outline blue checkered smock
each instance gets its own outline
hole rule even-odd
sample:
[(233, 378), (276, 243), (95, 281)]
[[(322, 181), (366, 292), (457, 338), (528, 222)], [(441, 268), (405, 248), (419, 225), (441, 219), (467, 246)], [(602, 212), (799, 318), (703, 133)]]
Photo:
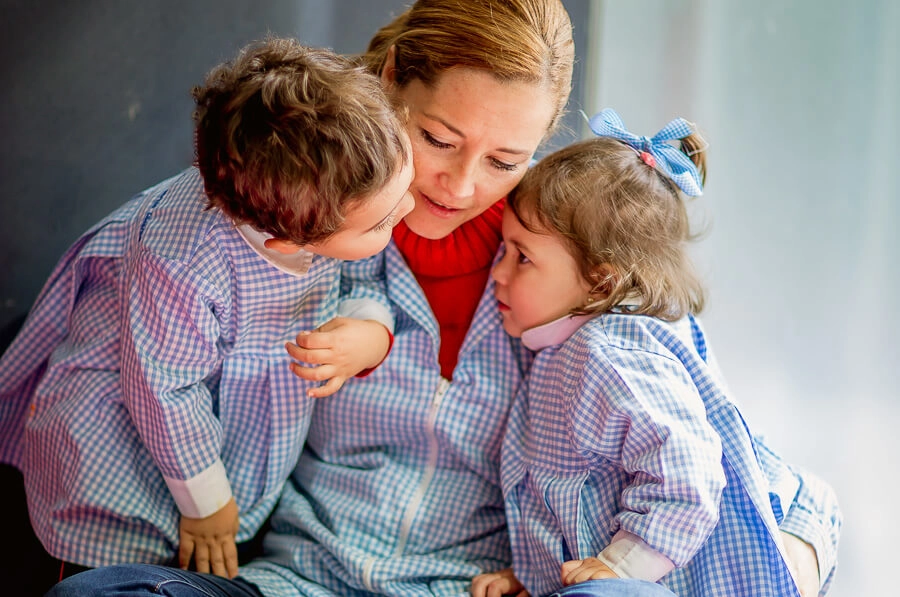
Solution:
[(311, 406), (306, 383), (291, 373), (284, 342), (332, 317), (338, 292), (339, 261), (316, 256), (305, 276), (284, 273), (258, 255), (218, 210), (206, 210), (200, 174), (193, 168), (142, 193), (85, 233), (62, 258), (33, 308), (25, 326), (0, 363), (0, 456), (24, 471), (34, 529), (52, 556), (89, 566), (126, 562), (166, 563), (178, 553), (178, 511), (161, 473), (170, 479), (190, 479), (221, 459), (240, 510), (239, 542), (250, 538), (271, 511), (303, 445)]
[[(794, 500), (810, 501), (800, 486), (815, 479), (802, 479), (752, 436), (713, 363), (701, 325), (691, 316), (672, 324), (650, 317), (616, 313), (597, 316), (583, 325), (566, 341), (540, 350), (513, 406), (503, 452), (502, 475), (516, 575), (533, 595), (544, 595), (561, 588), (560, 569), (563, 562), (598, 555), (620, 529), (638, 536), (677, 566), (659, 581), (680, 596), (781, 597), (799, 594), (783, 557), (779, 526), (789, 530), (786, 516)], [(840, 515), (828, 490), (816, 497), (823, 527), (831, 527), (833, 545), (823, 545), (816, 526), (802, 535), (819, 550), (824, 578), (833, 565)], [(807, 523), (807, 505), (797, 505), (793, 516)]]
[(521, 377), (527, 353), (504, 332), (489, 282), (462, 348), (451, 383), (441, 377), (438, 361), (439, 330), (423, 292), (393, 242), (379, 259), (344, 264), (344, 277), (356, 277), (360, 267), (386, 268), (388, 291), (395, 313), (395, 342), (386, 361), (366, 378), (349, 380), (335, 396), (317, 400), (307, 446), (273, 516), (273, 530), (267, 535), (265, 560), (241, 569), (241, 574), (273, 597), (296, 595), (466, 595), (472, 577), (481, 572), (509, 567), (510, 557), (499, 477), (501, 438), (511, 400)]

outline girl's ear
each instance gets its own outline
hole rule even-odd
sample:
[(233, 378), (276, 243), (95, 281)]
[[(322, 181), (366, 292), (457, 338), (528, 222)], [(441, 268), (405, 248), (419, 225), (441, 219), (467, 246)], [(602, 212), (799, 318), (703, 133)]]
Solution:
[(301, 250), (300, 246), (290, 241), (276, 238), (269, 238), (264, 241), (264, 246), (268, 249), (275, 251), (282, 254), (289, 255), (296, 253)]
[(592, 269), (590, 275), (590, 279), (592, 286), (590, 294), (590, 298), (595, 301), (605, 299), (612, 291), (618, 279), (618, 272), (612, 264), (608, 263), (601, 263)]
[(396, 82), (396, 45), (391, 45), (387, 52), (384, 64), (380, 75), (383, 87), (388, 91)]

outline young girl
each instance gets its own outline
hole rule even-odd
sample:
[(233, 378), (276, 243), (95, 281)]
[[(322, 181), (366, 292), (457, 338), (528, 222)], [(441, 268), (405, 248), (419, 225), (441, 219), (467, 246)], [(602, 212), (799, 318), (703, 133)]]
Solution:
[[(494, 268), (495, 292), (506, 331), (538, 354), (515, 402), (503, 446), (502, 481), (512, 544), (514, 570), (476, 578), (476, 594), (493, 583), (505, 594), (523, 589), (540, 596), (589, 579), (637, 578), (661, 583), (679, 595), (797, 595), (779, 527), (800, 486), (795, 473), (753, 439), (718, 370), (696, 315), (703, 307), (703, 291), (685, 253), (690, 227), (680, 192), (698, 197), (706, 171), (702, 140), (683, 119), (674, 120), (652, 139), (628, 134), (614, 110), (604, 110), (590, 122), (598, 138), (577, 143), (548, 156), (531, 170), (510, 196), (502, 227), (506, 253)], [(666, 142), (681, 139), (680, 150)]]

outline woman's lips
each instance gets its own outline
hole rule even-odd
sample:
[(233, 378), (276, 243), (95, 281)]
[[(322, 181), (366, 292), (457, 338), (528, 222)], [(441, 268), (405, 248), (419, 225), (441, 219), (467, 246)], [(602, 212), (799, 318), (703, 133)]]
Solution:
[(448, 218), (453, 216), (460, 211), (459, 209), (447, 207), (432, 200), (425, 194), (419, 193), (422, 199), (429, 212), (439, 217)]

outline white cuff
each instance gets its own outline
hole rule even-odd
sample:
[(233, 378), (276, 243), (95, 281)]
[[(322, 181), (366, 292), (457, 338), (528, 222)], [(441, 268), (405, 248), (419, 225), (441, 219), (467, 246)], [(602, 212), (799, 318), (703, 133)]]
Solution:
[(378, 322), (385, 326), (392, 335), (394, 332), (394, 319), (390, 309), (381, 303), (372, 299), (360, 298), (355, 299), (347, 299), (341, 302), (338, 308), (338, 316), (364, 320), (373, 320)]
[(609, 545), (596, 557), (606, 565), (621, 578), (632, 578), (656, 582), (675, 568), (675, 564), (664, 555), (653, 548), (638, 536), (620, 529), (614, 536)]
[(180, 480), (163, 477), (182, 515), (189, 518), (205, 518), (213, 514), (225, 506), (232, 497), (232, 492), (224, 465), (218, 458), (215, 463), (197, 475), (188, 480)]

